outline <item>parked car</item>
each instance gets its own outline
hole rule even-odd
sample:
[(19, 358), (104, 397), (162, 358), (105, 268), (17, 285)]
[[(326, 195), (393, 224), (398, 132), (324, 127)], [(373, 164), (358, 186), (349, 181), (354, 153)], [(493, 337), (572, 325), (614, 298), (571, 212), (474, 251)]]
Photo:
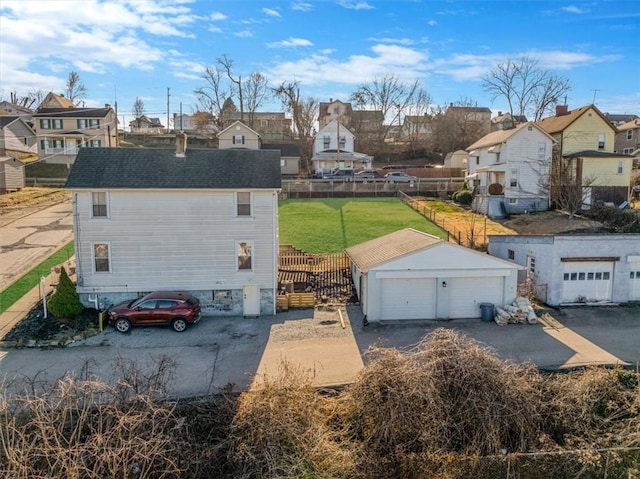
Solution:
[(359, 171), (354, 174), (354, 180), (377, 179), (382, 178), (382, 175), (376, 170), (370, 169), (366, 169), (368, 170), (363, 170)]
[(418, 177), (402, 172), (389, 172), (384, 177), (386, 182), (392, 183), (397, 182), (414, 182), (418, 180)]
[(329, 173), (323, 175), (323, 179), (328, 179), (344, 181), (349, 182), (354, 180), (354, 169), (337, 169)]
[(154, 292), (135, 300), (108, 307), (107, 312), (108, 323), (121, 333), (128, 333), (132, 326), (159, 325), (170, 325), (176, 332), (182, 332), (190, 325), (197, 323), (201, 318), (201, 309), (199, 300), (189, 293), (183, 292)]

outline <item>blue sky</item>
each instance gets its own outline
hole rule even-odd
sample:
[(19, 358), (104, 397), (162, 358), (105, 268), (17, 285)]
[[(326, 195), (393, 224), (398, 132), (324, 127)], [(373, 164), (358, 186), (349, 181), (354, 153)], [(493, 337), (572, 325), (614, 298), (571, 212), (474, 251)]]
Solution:
[[(136, 95), (143, 99), (148, 114), (167, 122), (167, 88), (171, 89), (169, 112), (192, 112), (197, 103), (193, 90), (204, 85), (200, 72), (224, 53), (234, 61), (236, 73), (245, 77), (255, 71), (263, 72), (274, 86), (283, 81), (299, 80), (302, 94), (325, 102), (334, 97), (345, 101), (359, 85), (390, 73), (405, 81), (420, 80), (437, 106), (467, 98), (496, 111), (508, 109), (503, 101), (492, 102), (481, 86), (481, 77), (497, 63), (526, 55), (538, 59), (543, 66), (571, 80), (572, 88), (567, 99), (570, 109), (593, 102), (604, 112), (640, 114), (640, 1), (496, 1), (310, 0), (268, 1), (246, 0), (143, 0), (121, 1), (76, 0), (65, 1), (5, 0), (0, 5), (0, 99), (8, 100), (12, 91), (22, 94), (35, 89), (63, 92), (68, 72), (77, 70), (88, 91), (86, 107), (118, 102), (119, 118), (128, 122)], [(282, 111), (276, 101), (265, 104), (261, 110)]]

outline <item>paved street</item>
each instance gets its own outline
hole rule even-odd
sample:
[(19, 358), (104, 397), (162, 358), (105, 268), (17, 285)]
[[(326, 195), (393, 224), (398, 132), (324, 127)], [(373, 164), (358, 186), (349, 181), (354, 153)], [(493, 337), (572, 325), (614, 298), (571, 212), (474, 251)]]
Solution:
[(3, 217), (2, 226), (0, 230), (0, 292), (21, 276), (45, 259), (62, 246), (73, 239), (72, 222), (72, 207), (70, 202), (63, 202), (43, 209), (27, 208), (27, 211), (36, 211), (25, 217)]

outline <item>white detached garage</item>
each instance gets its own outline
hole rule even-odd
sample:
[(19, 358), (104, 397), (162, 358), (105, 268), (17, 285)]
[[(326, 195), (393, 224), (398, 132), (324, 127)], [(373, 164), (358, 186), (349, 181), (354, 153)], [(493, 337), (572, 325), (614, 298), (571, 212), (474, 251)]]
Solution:
[(491, 303), (498, 305), (510, 304), (516, 298), (518, 265), (448, 242), (434, 236), (408, 228), (346, 249), (351, 265), (351, 271), (362, 309), (368, 321), (423, 319), (441, 319), (474, 318), (481, 316), (480, 303)]

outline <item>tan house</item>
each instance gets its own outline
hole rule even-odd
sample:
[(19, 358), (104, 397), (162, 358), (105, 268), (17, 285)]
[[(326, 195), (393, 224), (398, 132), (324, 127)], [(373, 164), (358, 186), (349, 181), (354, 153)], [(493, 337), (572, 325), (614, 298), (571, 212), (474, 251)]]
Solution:
[(10, 102), (6, 101), (0, 101), (0, 116), (21, 116), (30, 119), (34, 112), (27, 107)]
[(14, 156), (18, 158), (24, 158), (37, 155), (37, 148), (36, 133), (29, 123), (24, 117), (16, 116), (0, 116), (0, 156)]
[(46, 108), (76, 108), (73, 102), (62, 95), (57, 95), (50, 91), (38, 107), (38, 110)]
[(236, 121), (224, 129), (217, 135), (219, 143), (218, 149), (224, 149), (237, 148), (257, 150), (260, 149), (260, 135), (255, 131), (240, 121)]
[(107, 103), (104, 108), (41, 108), (33, 116), (34, 126), (38, 140), (38, 158), (47, 163), (56, 163), (69, 164), (73, 163), (80, 147), (117, 147), (117, 120), (114, 110)]
[(262, 140), (270, 142), (280, 142), (292, 139), (293, 135), (291, 118), (287, 118), (284, 112), (244, 112), (242, 121), (240, 112), (237, 111), (230, 114), (228, 119), (225, 123), (225, 128), (233, 124), (238, 121), (240, 121), (254, 131), (257, 132)]
[(582, 186), (584, 191), (583, 202), (586, 207), (597, 201), (619, 204), (629, 198), (632, 163), (632, 157), (614, 153), (614, 141), (617, 129), (598, 109), (595, 105), (591, 104), (570, 111), (566, 105), (556, 105), (556, 115), (538, 121), (537, 125), (541, 127), (556, 140), (553, 150), (552, 178), (562, 171), (570, 171), (576, 184)]

